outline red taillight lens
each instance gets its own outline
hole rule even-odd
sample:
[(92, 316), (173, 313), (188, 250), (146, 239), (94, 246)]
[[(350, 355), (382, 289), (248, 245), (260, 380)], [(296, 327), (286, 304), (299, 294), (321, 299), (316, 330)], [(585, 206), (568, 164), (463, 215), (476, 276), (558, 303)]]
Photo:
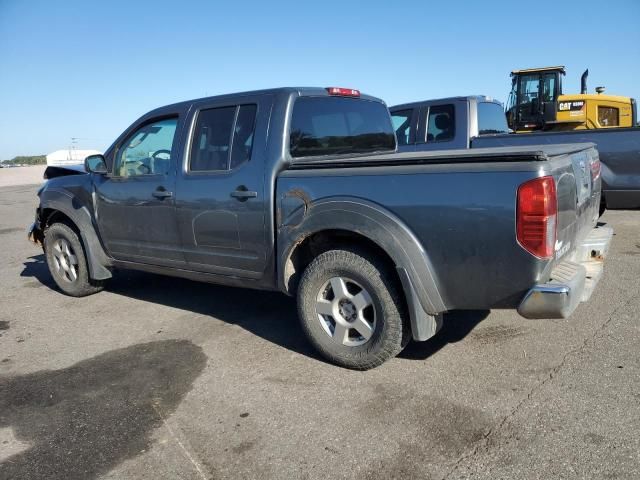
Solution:
[(330, 95), (347, 96), (359, 97), (360, 95), (360, 90), (338, 87), (327, 87), (326, 89), (327, 91)]
[(521, 246), (534, 255), (541, 258), (549, 258), (553, 257), (556, 238), (557, 200), (555, 182), (552, 176), (545, 176), (524, 183), (518, 188), (517, 199), (516, 227), (517, 239)]
[(596, 159), (591, 161), (591, 170), (592, 182), (596, 180), (600, 177), (601, 173), (601, 163), (599, 159)]

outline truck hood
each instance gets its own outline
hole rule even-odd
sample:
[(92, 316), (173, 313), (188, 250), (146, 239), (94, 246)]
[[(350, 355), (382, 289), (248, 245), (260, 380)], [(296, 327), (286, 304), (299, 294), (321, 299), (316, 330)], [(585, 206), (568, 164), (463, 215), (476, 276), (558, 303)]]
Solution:
[(63, 176), (84, 174), (88, 173), (85, 170), (84, 165), (69, 165), (65, 166), (48, 166), (44, 173), (44, 179), (50, 179)]

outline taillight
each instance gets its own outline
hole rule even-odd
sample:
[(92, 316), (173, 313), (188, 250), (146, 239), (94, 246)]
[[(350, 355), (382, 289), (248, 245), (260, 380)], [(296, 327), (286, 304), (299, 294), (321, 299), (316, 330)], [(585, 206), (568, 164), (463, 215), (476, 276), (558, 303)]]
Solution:
[(601, 164), (600, 160), (596, 158), (596, 159), (592, 160), (590, 167), (591, 167), (591, 173), (592, 181), (594, 182), (600, 177), (601, 173)]
[(557, 202), (555, 182), (552, 176), (545, 176), (526, 182), (519, 186), (517, 194), (516, 231), (518, 241), (523, 248), (538, 258), (549, 258), (553, 257), (556, 238)]
[(360, 90), (338, 87), (328, 87), (326, 88), (327, 92), (331, 95), (346, 96), (359, 97), (360, 95)]

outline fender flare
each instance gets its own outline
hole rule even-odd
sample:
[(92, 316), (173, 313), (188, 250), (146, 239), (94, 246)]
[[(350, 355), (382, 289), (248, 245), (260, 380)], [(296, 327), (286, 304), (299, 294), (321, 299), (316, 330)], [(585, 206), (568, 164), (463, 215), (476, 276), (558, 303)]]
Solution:
[[(40, 194), (40, 210), (49, 209), (59, 211), (71, 219), (71, 220), (78, 228), (85, 251), (86, 255), (90, 278), (97, 280), (104, 280), (112, 277), (111, 271), (107, 267), (111, 266), (111, 261), (104, 249), (101, 243), (92, 220), (92, 216), (87, 207), (83, 205), (69, 192), (63, 189), (55, 188), (47, 188)], [(42, 221), (47, 220), (43, 218)]]
[(312, 202), (305, 197), (295, 196), (299, 202), (289, 203), (288, 213), (283, 210), (279, 216), (283, 221), (278, 233), (279, 257), (278, 283), (281, 290), (288, 291), (286, 283), (286, 264), (296, 247), (309, 236), (324, 230), (344, 230), (357, 233), (367, 238), (376, 244), (388, 254), (394, 262), (402, 282), (410, 311), (419, 305), (428, 316), (436, 316), (446, 310), (429, 257), (418, 239), (403, 221), (395, 215), (377, 204), (363, 199), (350, 197), (331, 197)]

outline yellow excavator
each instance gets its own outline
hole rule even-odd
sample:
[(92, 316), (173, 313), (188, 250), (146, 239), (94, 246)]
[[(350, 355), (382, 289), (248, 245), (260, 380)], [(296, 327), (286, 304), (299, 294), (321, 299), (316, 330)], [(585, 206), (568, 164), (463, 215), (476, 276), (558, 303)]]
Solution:
[(562, 130), (599, 129), (629, 127), (636, 125), (637, 111), (635, 99), (628, 97), (603, 94), (605, 87), (596, 87), (596, 93), (587, 94), (587, 83), (588, 69), (581, 76), (581, 94), (564, 95), (562, 91), (562, 77), (566, 74), (564, 66), (548, 67), (511, 71), (512, 87), (505, 110), (509, 127), (517, 133), (539, 130)]

